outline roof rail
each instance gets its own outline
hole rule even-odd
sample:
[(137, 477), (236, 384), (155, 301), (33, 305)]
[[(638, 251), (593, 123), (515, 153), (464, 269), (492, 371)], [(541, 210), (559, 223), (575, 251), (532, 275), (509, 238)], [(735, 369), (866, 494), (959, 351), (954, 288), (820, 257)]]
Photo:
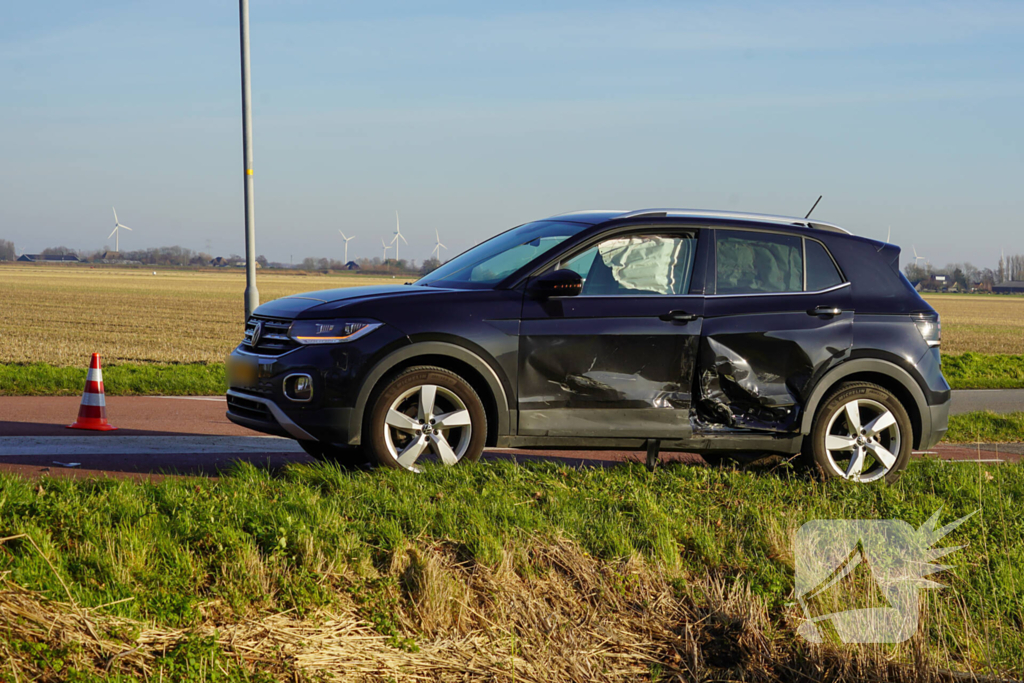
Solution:
[(800, 226), (827, 231), (848, 234), (853, 233), (837, 225), (804, 218), (754, 213), (710, 210), (670, 209), (652, 208), (628, 212), (616, 217), (616, 219), (634, 218), (646, 216), (666, 216), (704, 218), (730, 218), (740, 220), (748, 220)]

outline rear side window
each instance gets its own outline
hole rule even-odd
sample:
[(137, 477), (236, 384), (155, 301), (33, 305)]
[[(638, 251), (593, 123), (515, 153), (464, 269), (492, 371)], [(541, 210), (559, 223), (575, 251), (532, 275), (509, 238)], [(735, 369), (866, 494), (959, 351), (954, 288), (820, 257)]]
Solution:
[(736, 230), (716, 230), (716, 294), (733, 294), (799, 292), (803, 291), (803, 251), (801, 238), (797, 236)]
[(822, 290), (842, 284), (843, 280), (831, 257), (821, 243), (808, 239), (806, 243), (807, 277), (807, 291), (814, 291)]

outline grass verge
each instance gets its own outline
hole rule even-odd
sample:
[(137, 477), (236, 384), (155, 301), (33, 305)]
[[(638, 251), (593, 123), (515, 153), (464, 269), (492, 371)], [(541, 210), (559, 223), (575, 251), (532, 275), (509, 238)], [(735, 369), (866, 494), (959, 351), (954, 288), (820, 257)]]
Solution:
[[(941, 680), (943, 670), (1006, 674), (1024, 671), (1024, 524), (1018, 508), (1024, 493), (1024, 466), (915, 461), (895, 486), (845, 486), (840, 482), (819, 483), (783, 469), (740, 471), (670, 465), (652, 474), (638, 466), (578, 470), (552, 464), (429, 467), (421, 477), (397, 472), (346, 472), (330, 466), (290, 466), (277, 475), (245, 465), (218, 480), (180, 479), (153, 483), (0, 477), (0, 632), (0, 671), (10, 677), (73, 680), (163, 675), (176, 680), (244, 680), (250, 676), (307, 681), (333, 675), (371, 680), (599, 680)], [(916, 527), (941, 508), (941, 523), (981, 510), (939, 545), (964, 547), (942, 561), (957, 567), (936, 577), (945, 587), (924, 593), (917, 636), (902, 645), (807, 644), (794, 635), (802, 614), (793, 604), (793, 534), (811, 519), (901, 519)]]
[(944, 441), (952, 443), (1019, 443), (1024, 442), (1024, 412), (1018, 412), (1007, 414), (998, 414), (991, 411), (977, 411), (949, 417), (949, 427)]
[(1008, 388), (1024, 388), (1024, 355), (983, 354), (968, 352), (963, 354), (942, 356), (942, 372), (953, 389), (985, 389)]
[[(224, 364), (197, 364), (129, 364), (105, 366), (103, 370), (105, 394), (110, 395), (215, 395), (224, 393), (226, 385)], [(87, 368), (53, 366), (45, 363), (0, 365), (0, 395), (77, 395), (82, 393), (85, 385)]]

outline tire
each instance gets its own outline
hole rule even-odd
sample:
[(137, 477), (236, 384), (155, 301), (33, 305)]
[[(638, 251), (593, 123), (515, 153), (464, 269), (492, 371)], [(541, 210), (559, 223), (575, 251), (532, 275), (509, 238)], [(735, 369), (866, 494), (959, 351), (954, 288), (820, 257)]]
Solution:
[(297, 442), (307, 454), (320, 461), (334, 463), (344, 468), (357, 468), (366, 463), (368, 459), (365, 451), (357, 447), (345, 447), (321, 442), (301, 440)]
[(891, 483), (897, 479), (909, 460), (913, 445), (913, 432), (909, 415), (899, 400), (885, 388), (869, 382), (847, 382), (838, 386), (818, 408), (810, 434), (805, 441), (804, 456), (826, 478), (841, 478), (860, 483), (883, 481)]
[(364, 424), (364, 442), (370, 456), (382, 466), (418, 472), (424, 456), (430, 454), (448, 466), (478, 461), (486, 444), (487, 420), (483, 404), (472, 386), (458, 375), (446, 369), (430, 366), (416, 366), (408, 369), (391, 378), (376, 395)]

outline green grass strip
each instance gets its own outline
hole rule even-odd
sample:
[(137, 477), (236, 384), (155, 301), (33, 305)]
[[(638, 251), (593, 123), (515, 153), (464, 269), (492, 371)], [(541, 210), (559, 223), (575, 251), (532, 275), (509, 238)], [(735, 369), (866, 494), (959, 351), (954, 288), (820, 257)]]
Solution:
[(944, 440), (951, 443), (1017, 443), (1024, 442), (1024, 412), (1018, 412), (1007, 414), (998, 414), (991, 411), (978, 411), (949, 417), (949, 429)]
[(1024, 355), (983, 354), (969, 352), (957, 355), (943, 355), (942, 360), (942, 372), (953, 389), (1024, 388)]
[[(226, 385), (224, 364), (125, 364), (107, 366), (103, 368), (105, 394), (115, 396), (138, 395), (223, 395)], [(84, 390), (87, 372), (86, 368), (52, 366), (44, 363), (0, 365), (0, 395), (79, 395)]]

